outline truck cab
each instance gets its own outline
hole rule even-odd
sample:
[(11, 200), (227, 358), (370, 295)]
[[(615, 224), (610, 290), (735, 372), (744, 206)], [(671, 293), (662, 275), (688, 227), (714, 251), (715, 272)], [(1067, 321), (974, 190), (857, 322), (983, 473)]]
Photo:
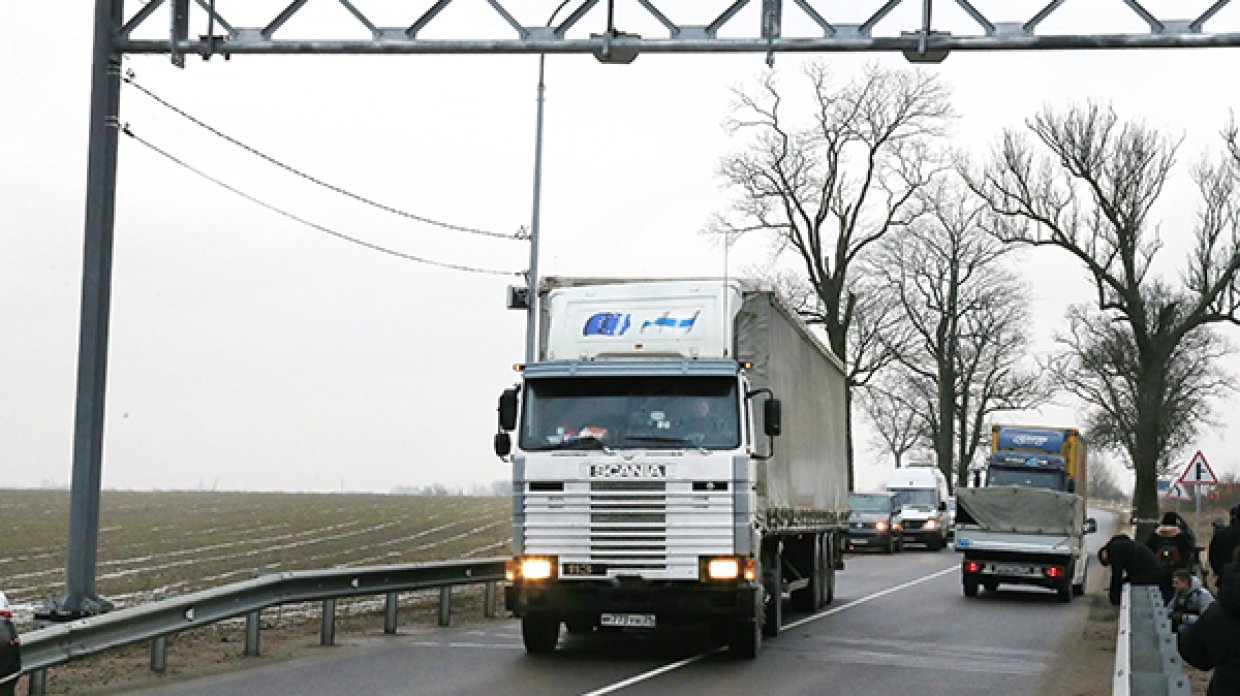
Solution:
[(894, 495), (900, 506), (903, 529), (902, 541), (923, 544), (928, 550), (939, 551), (946, 547), (948, 538), (947, 507), (948, 490), (946, 480), (941, 471), (932, 464), (907, 466), (891, 474), (886, 485), (886, 490)]

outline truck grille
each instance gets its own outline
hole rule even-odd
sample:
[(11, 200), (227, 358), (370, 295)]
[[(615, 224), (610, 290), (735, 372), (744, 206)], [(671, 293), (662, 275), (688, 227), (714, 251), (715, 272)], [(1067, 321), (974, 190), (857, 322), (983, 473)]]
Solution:
[(609, 569), (662, 570), (667, 568), (667, 498), (666, 483), (662, 481), (595, 481), (590, 484), (590, 562), (605, 564)]

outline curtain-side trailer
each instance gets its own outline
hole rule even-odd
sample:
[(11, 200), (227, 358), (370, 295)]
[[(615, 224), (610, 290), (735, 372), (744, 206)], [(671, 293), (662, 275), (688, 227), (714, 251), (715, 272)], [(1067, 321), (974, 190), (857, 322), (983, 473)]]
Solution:
[(521, 618), (525, 648), (533, 653), (555, 650), (562, 623), (570, 633), (649, 628), (678, 623), (704, 623), (740, 657), (755, 657), (763, 640), (779, 633), (784, 595), (799, 609), (813, 611), (831, 601), (842, 554), (848, 514), (844, 376), (840, 363), (768, 286), (746, 281), (616, 281), (551, 278), (542, 283), (539, 362), (523, 366), (520, 383), (501, 396), (497, 454), (512, 457), (514, 560), (509, 564), (506, 607)]

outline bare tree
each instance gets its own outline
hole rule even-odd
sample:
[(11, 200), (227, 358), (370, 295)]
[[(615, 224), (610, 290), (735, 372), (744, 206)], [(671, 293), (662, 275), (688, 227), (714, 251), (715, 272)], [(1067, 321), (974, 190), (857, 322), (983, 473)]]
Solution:
[(888, 370), (865, 386), (859, 393), (862, 408), (875, 427), (876, 440), (880, 447), (890, 456), (896, 468), (903, 468), (905, 455), (929, 442), (929, 428), (925, 411), (921, 405), (927, 402), (931, 387)]
[[(1073, 306), (1068, 313), (1068, 332), (1056, 338), (1064, 350), (1049, 361), (1050, 373), (1058, 387), (1075, 395), (1091, 407), (1085, 426), (1092, 442), (1101, 447), (1130, 453), (1137, 445), (1137, 405), (1140, 395), (1138, 352), (1130, 326), (1086, 306)], [(1172, 458), (1190, 446), (1202, 427), (1211, 423), (1211, 402), (1235, 388), (1232, 376), (1221, 370), (1219, 362), (1231, 349), (1218, 334), (1205, 327), (1186, 335), (1170, 355), (1163, 384), (1165, 391), (1159, 398), (1164, 407), (1159, 412), (1159, 458), (1156, 468), (1157, 475), (1166, 475), (1177, 464)], [(1165, 286), (1154, 282), (1147, 299), (1152, 306), (1164, 305), (1172, 297)]]
[(1002, 262), (1007, 248), (985, 232), (979, 223), (985, 211), (981, 203), (955, 180), (941, 180), (921, 193), (928, 214), (899, 236), (886, 239), (867, 267), (887, 285), (891, 303), (901, 309), (901, 321), (911, 335), (898, 338), (893, 348), (905, 376), (932, 385), (929, 404), (921, 406), (939, 466), (953, 486), (966, 483), (968, 470), (982, 439), (987, 415), (999, 409), (1032, 407), (1046, 397), (1031, 372), (1020, 367), (1027, 350), (1027, 296), (1023, 285)]
[[(1122, 323), (1131, 339), (1132, 397), (1114, 422), (1128, 432), (1123, 446), (1135, 471), (1134, 501), (1140, 518), (1153, 519), (1158, 511), (1156, 479), (1160, 463), (1166, 461), (1170, 443), (1165, 419), (1176, 353), (1193, 344), (1185, 340), (1207, 325), (1222, 322), (1239, 323), (1240, 219), (1237, 215), (1237, 175), (1240, 170), (1240, 154), (1234, 126), (1223, 134), (1231, 147), (1231, 156), (1204, 160), (1191, 171), (1202, 198), (1193, 232), (1195, 245), (1176, 287), (1150, 276), (1151, 263), (1160, 249), (1159, 228), (1150, 215), (1173, 171), (1178, 142), (1139, 122), (1122, 122), (1110, 107), (1092, 104), (1057, 112), (1049, 108), (1026, 122), (1030, 136), (1009, 129), (985, 171), (970, 177), (970, 186), (985, 199), (993, 214), (991, 229), (1001, 239), (1014, 243), (1062, 248), (1087, 269), (1096, 289), (1096, 307), (1106, 318)], [(1139, 532), (1148, 533), (1153, 524), (1144, 523)]]
[(850, 284), (850, 269), (862, 252), (893, 229), (904, 227), (920, 214), (916, 193), (927, 183), (937, 166), (929, 144), (940, 136), (951, 116), (948, 91), (932, 74), (870, 66), (859, 79), (837, 86), (823, 63), (812, 63), (806, 68), (813, 108), (808, 124), (798, 126), (786, 118), (783, 95), (773, 72), (767, 74), (753, 91), (736, 90), (736, 105), (728, 128), (751, 137), (748, 146), (721, 159), (719, 174), (736, 196), (728, 213), (714, 216), (708, 231), (733, 239), (742, 234), (763, 233), (771, 235), (779, 251), (794, 253), (803, 264), (830, 347), (850, 367), (846, 403), (850, 490), (853, 478), (853, 453), (851, 415), (852, 388), (869, 377), (849, 356), (849, 330), (855, 318), (857, 298)]

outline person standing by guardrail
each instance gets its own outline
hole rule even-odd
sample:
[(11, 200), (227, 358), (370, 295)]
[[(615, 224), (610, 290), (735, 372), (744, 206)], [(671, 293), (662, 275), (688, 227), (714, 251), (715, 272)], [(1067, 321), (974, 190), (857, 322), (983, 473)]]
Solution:
[(1163, 517), (1160, 524), (1146, 541), (1146, 545), (1154, 554), (1162, 571), (1159, 584), (1164, 602), (1170, 602), (1174, 592), (1172, 585), (1172, 574), (1178, 569), (1193, 569), (1196, 552), (1195, 538), (1186, 532), (1181, 525), (1181, 520), (1175, 512), (1166, 512)]
[(1236, 550), (1240, 545), (1240, 504), (1230, 507), (1230, 525), (1215, 531), (1209, 545), (1207, 554), (1211, 572), (1215, 575), (1215, 587), (1218, 588), (1223, 568), (1231, 561)]
[(1123, 583), (1129, 583), (1135, 585), (1159, 585), (1163, 572), (1151, 550), (1144, 545), (1138, 544), (1125, 534), (1117, 534), (1097, 553), (1100, 564), (1111, 567), (1111, 579), (1109, 591), (1109, 598), (1112, 605), (1118, 606), (1121, 600)]
[(1240, 563), (1234, 562), (1225, 567), (1221, 575), (1218, 601), (1214, 602), (1191, 627), (1179, 634), (1177, 642), (1180, 654), (1188, 664), (1203, 670), (1214, 670), (1206, 696), (1235, 696), (1240, 693)]
[(11, 619), (12, 615), (10, 606), (4, 594), (0, 591), (0, 696), (13, 696), (17, 682), (21, 675), (20, 639)]

